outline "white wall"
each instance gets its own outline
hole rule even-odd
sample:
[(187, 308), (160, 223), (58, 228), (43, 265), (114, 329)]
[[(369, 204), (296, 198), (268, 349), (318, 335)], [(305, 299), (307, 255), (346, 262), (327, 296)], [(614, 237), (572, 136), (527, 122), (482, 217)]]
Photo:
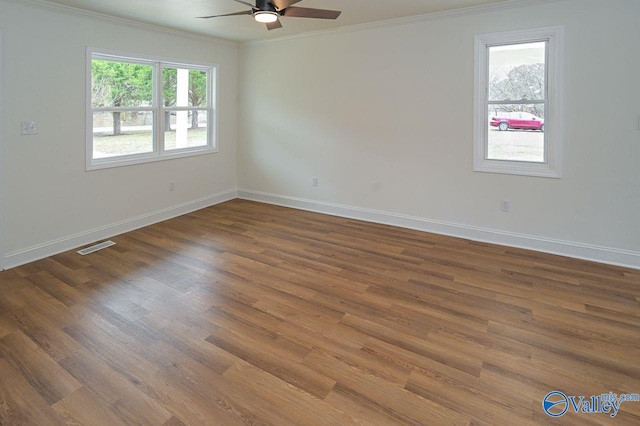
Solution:
[[(640, 3), (636, 0), (568, 0), (530, 7), (373, 26), (243, 46), (240, 50), (233, 44), (37, 8), (0, 0), (0, 30), (3, 39), (4, 81), (1, 174), (3, 267), (9, 267), (231, 197), (238, 186), (245, 197), (451, 234), (640, 267), (640, 133), (637, 120), (640, 113), (640, 57), (638, 53)], [(88, 172), (84, 171), (85, 46), (218, 63), (220, 67), (218, 154)], [(565, 26), (565, 147), (564, 178), (560, 180), (476, 173), (472, 172), (473, 36), (479, 33), (554, 25)], [(20, 121), (38, 121), (39, 136), (20, 136)], [(499, 209), (501, 199), (510, 199), (513, 212), (505, 214)], [(319, 188), (310, 187), (312, 176), (321, 179)], [(167, 190), (170, 181), (177, 183), (174, 193)]]
[[(123, 25), (110, 21), (58, 12), (0, 0), (0, 28), (4, 40), (4, 125), (1, 169), (4, 180), (2, 204), (4, 268), (95, 240), (102, 237), (235, 196), (237, 177), (237, 45), (138, 26)], [(133, 166), (85, 172), (85, 50), (88, 46), (219, 64), (219, 153)], [(20, 124), (22, 120), (38, 122), (38, 136), (20, 136)], [(169, 182), (175, 182), (175, 192), (168, 192)]]
[[(568, 0), (521, 8), (368, 27), (243, 46), (240, 52), (240, 114), (245, 124), (239, 128), (239, 193), (244, 197), (379, 220), (475, 238), (640, 267), (640, 132), (637, 125), (640, 112), (640, 58), (638, 54), (640, 2), (636, 0)], [(565, 26), (565, 53), (564, 178), (559, 180), (472, 172), (473, 62), (474, 34), (555, 25)], [(511, 200), (511, 213), (500, 212), (501, 199)], [(319, 177), (320, 187), (312, 188), (310, 178)]]

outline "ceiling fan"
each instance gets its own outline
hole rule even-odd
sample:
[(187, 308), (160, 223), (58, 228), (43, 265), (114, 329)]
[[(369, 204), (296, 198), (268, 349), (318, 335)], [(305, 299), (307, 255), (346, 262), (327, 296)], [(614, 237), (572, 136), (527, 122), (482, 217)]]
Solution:
[(204, 19), (228, 16), (251, 15), (257, 21), (266, 24), (268, 30), (274, 30), (282, 27), (279, 16), (305, 18), (332, 19), (337, 19), (342, 11), (337, 11), (321, 9), (316, 9), (291, 6), (303, 0), (257, 0), (255, 5), (242, 0), (233, 0), (251, 7), (251, 10), (220, 15), (197, 17)]

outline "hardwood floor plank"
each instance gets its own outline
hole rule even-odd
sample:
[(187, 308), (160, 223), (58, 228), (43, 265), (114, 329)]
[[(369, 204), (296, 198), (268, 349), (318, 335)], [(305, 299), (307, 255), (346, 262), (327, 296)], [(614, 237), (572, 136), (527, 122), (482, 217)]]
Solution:
[(91, 426), (110, 425), (117, 426), (126, 424), (122, 419), (109, 409), (109, 406), (94, 393), (83, 387), (59, 401), (52, 406), (65, 423), (69, 425), (82, 425)]
[(64, 331), (107, 364), (112, 369), (121, 374), (134, 383), (143, 381), (157, 370), (158, 366), (149, 361), (145, 356), (145, 350), (153, 341), (152, 337), (139, 333), (140, 329), (134, 330), (127, 327), (119, 328), (117, 322), (101, 313), (97, 313), (92, 316), (88, 316), (81, 322), (65, 327)]
[(247, 281), (260, 283), (269, 288), (274, 288), (293, 296), (309, 299), (316, 294), (316, 291), (297, 284), (295, 275), (291, 273), (286, 273), (266, 264), (244, 257), (230, 253), (226, 253), (221, 257), (224, 257), (224, 264), (223, 269), (229, 273), (245, 279)]
[(105, 400), (109, 405), (115, 402), (120, 397), (122, 390), (128, 388), (126, 380), (113, 370), (106, 364), (85, 350), (81, 350), (65, 358), (58, 363), (86, 388), (90, 390), (103, 400)]
[(84, 295), (73, 287), (55, 277), (55, 276), (47, 271), (42, 271), (38, 273), (30, 275), (27, 279), (33, 283), (39, 288), (58, 300), (63, 304), (69, 307), (85, 301), (86, 299)]
[(182, 422), (189, 425), (208, 425), (213, 424), (238, 425), (255, 423), (259, 425), (259, 420), (255, 418), (252, 413), (243, 406), (237, 403), (225, 390), (220, 376), (198, 363), (179, 357), (172, 366), (157, 371), (144, 386), (144, 391), (156, 401), (163, 405), (171, 413)]
[(300, 363), (300, 360), (289, 352), (280, 348), (277, 341), (268, 342), (263, 340), (261, 345), (256, 346), (253, 340), (247, 339), (244, 335), (227, 332), (218, 333), (207, 338), (207, 341), (251, 364), (294, 386), (320, 398), (324, 398), (335, 384), (334, 380)]
[[(405, 388), (415, 394), (433, 401), (443, 406), (488, 424), (505, 424), (530, 425), (534, 424), (530, 407), (523, 407), (515, 402), (510, 396), (498, 395), (486, 388), (482, 391), (477, 388), (476, 380), (459, 382), (436, 375), (426, 375), (422, 372), (415, 372), (411, 376)], [(460, 405), (460, 400), (466, 401)]]
[(89, 267), (89, 264), (84, 262), (76, 263), (71, 262), (72, 268), (63, 262), (71, 260), (71, 257), (54, 256), (54, 257), (42, 259), (38, 262), (50, 274), (62, 282), (72, 287), (85, 283), (91, 279), (84, 272), (84, 271), (78, 267), (78, 264), (83, 264)]
[(436, 329), (429, 333), (428, 341), (435, 345), (445, 348), (452, 352), (461, 354), (484, 361), (490, 361), (500, 357), (507, 357), (511, 359), (519, 359), (524, 361), (531, 359), (533, 351), (531, 347), (517, 342), (508, 341), (489, 335), (483, 335), (471, 332), (462, 333), (453, 331), (446, 329)]
[(224, 313), (228, 316), (238, 319), (255, 327), (273, 331), (278, 329), (281, 324), (286, 322), (278, 316), (270, 314), (253, 306), (257, 301), (250, 303), (243, 303), (231, 297), (227, 297), (225, 294), (221, 293), (212, 301), (213, 305), (209, 310), (216, 310)]
[(85, 260), (82, 256), (78, 256), (74, 250), (69, 251), (65, 252), (52, 256), (50, 259), (60, 264), (69, 269), (76, 271), (80, 271), (81, 269), (89, 267), (91, 263)]
[(25, 379), (22, 372), (16, 369), (6, 360), (0, 357), (0, 424), (5, 425), (40, 425), (44, 426), (55, 425), (63, 425), (64, 422), (43, 398)]
[(181, 421), (181, 420), (174, 416), (173, 416), (168, 420), (161, 426), (187, 426), (186, 424)]
[(0, 356), (10, 362), (15, 369), (19, 371), (27, 381), (48, 403), (52, 404), (78, 389), (81, 385), (21, 331), (16, 331), (0, 339)]
[(81, 346), (78, 342), (73, 339), (51, 321), (51, 317), (47, 313), (25, 306), (9, 313), (17, 330), (18, 329), (28, 337), (53, 360), (58, 361), (78, 350)]
[[(490, 324), (490, 333), (496, 337), (505, 338), (530, 345), (536, 349), (542, 349), (547, 354), (559, 355), (573, 359), (576, 363), (581, 362), (590, 365), (594, 368), (598, 367), (608, 371), (612, 375), (628, 376), (638, 381), (640, 376), (640, 367), (636, 363), (629, 365), (622, 360), (618, 360), (615, 346), (610, 347), (615, 351), (598, 352), (591, 341), (583, 339), (579, 336), (563, 336), (562, 340), (558, 339), (555, 332), (538, 327), (534, 324), (524, 324), (519, 327), (504, 325)], [(625, 347), (625, 351), (630, 351), (637, 354), (637, 349)]]
[(226, 380), (244, 388), (257, 397), (266, 401), (272, 409), (282, 417), (288, 424), (301, 425), (330, 424), (351, 425), (356, 423), (346, 414), (323, 401), (326, 394), (321, 396), (308, 393), (299, 387), (290, 384), (249, 363), (239, 361), (236, 365), (224, 374)]
[(414, 371), (448, 377), (461, 381), (472, 380), (477, 376), (459, 369), (407, 350), (374, 338), (370, 338), (362, 347), (362, 351), (393, 364), (405, 370), (410, 373)]
[[(126, 424), (161, 424), (170, 418), (170, 414), (163, 405), (143, 392), (129, 379), (128, 374), (122, 375), (109, 365), (87, 351), (83, 350), (66, 358), (60, 362), (61, 366), (78, 380), (82, 385), (95, 394), (102, 400), (109, 404), (109, 409), (115, 414)], [(143, 382), (138, 382), (139, 386), (144, 386)]]
[(0, 313), (0, 339), (12, 333), (18, 329), (18, 325), (9, 317), (8, 313), (3, 309)]
[(380, 424), (381, 425), (417, 425), (418, 423), (400, 413), (388, 408), (387, 406), (365, 396), (348, 387), (342, 385), (338, 383), (324, 400), (329, 404), (346, 413), (358, 424), (363, 426)]
[(305, 364), (333, 378), (343, 386), (356, 392), (374, 403), (385, 407), (392, 416), (402, 418), (404, 422), (411, 424), (453, 424), (458, 425), (469, 424), (470, 418), (440, 405), (388, 382), (372, 374), (361, 366), (346, 363), (333, 354), (315, 350), (305, 359)]
[(428, 330), (425, 330), (422, 338), (417, 338), (412, 335), (404, 333), (398, 331), (373, 322), (368, 320), (347, 314), (341, 323), (380, 340), (421, 356), (458, 369), (476, 376), (480, 374), (481, 364), (481, 360), (471, 356), (456, 353), (452, 353), (445, 348), (441, 348), (433, 344), (428, 341)]
[(617, 344), (623, 344), (626, 346), (634, 346), (640, 349), (640, 342), (637, 337), (640, 327), (628, 324), (615, 320), (603, 318), (598, 318), (588, 314), (561, 309), (551, 309), (545, 306), (538, 306), (534, 311), (534, 322), (541, 327), (548, 329), (556, 329), (562, 334), (578, 336), (586, 340)]
[[(181, 353), (186, 355), (195, 361), (220, 374), (224, 372), (233, 365), (237, 361), (237, 357), (215, 346), (213, 346), (203, 338), (193, 334), (191, 330), (185, 332), (182, 324), (180, 324), (176, 321), (171, 321), (162, 327), (158, 328), (158, 323), (150, 318), (144, 321), (148, 323), (153, 323), (153, 327), (161, 333), (160, 338), (164, 344)], [(163, 367), (167, 367), (171, 362), (171, 358), (160, 359), (153, 355), (147, 355), (157, 363)], [(208, 329), (207, 335), (211, 333), (211, 329)], [(152, 350), (156, 347), (154, 345), (149, 348)]]

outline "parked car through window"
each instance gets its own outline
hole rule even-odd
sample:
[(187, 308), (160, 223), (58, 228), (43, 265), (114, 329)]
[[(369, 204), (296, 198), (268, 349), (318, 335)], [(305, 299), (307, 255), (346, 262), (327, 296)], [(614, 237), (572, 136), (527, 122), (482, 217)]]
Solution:
[(495, 116), (491, 119), (490, 124), (493, 127), (497, 127), (500, 131), (505, 131), (509, 129), (516, 129), (535, 130), (544, 131), (544, 119), (539, 118), (532, 114), (527, 112), (504, 112), (506, 113), (501, 113)]

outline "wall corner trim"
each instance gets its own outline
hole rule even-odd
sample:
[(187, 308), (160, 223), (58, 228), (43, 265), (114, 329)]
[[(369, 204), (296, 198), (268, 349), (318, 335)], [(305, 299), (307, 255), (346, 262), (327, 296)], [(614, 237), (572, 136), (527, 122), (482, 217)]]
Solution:
[(581, 243), (534, 236), (428, 219), (389, 212), (287, 196), (243, 189), (238, 189), (237, 198), (332, 215), (405, 228), (499, 245), (525, 249), (557, 255), (636, 269), (640, 269), (640, 252), (612, 248)]

